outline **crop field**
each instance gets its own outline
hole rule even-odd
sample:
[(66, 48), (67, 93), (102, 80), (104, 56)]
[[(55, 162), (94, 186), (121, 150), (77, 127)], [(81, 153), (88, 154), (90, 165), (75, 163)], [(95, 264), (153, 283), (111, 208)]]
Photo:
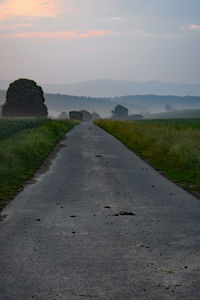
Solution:
[(27, 180), (31, 178), (32, 176), (40, 166), (44, 160), (51, 152), (55, 146), (66, 133), (74, 126), (78, 124), (77, 122), (69, 121), (41, 119), (0, 119), (0, 194), (0, 209), (3, 208), (9, 198), (15, 194), (24, 184)]
[(132, 150), (134, 151), (153, 165), (156, 169), (160, 170), (171, 179), (178, 183), (184, 188), (198, 195), (200, 194), (200, 120), (156, 120), (134, 121), (123, 121), (99, 120), (94, 123), (116, 137)]
[(156, 124), (161, 126), (174, 128), (178, 130), (182, 130), (188, 128), (199, 129), (200, 131), (200, 119), (165, 119), (161, 120), (156, 120), (138, 121), (143, 123), (147, 122), (149, 124)]
[(41, 127), (47, 120), (45, 119), (27, 118), (28, 119), (23, 118), (21, 119), (17, 119), (7, 118), (9, 119), (0, 118), (0, 140), (6, 138), (11, 135), (23, 130)]

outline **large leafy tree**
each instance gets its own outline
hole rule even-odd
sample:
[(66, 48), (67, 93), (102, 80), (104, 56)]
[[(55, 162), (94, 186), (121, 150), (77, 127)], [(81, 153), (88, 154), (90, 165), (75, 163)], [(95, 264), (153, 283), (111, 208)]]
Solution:
[(112, 117), (115, 118), (127, 118), (128, 116), (128, 109), (125, 107), (121, 105), (117, 105), (114, 109), (115, 110), (110, 111), (112, 112)]
[(45, 101), (43, 91), (41, 87), (37, 85), (34, 81), (26, 79), (19, 79), (11, 83), (7, 91), (6, 97), (6, 101), (2, 107), (2, 116), (5, 117), (47, 117), (48, 113), (47, 108), (43, 101)]

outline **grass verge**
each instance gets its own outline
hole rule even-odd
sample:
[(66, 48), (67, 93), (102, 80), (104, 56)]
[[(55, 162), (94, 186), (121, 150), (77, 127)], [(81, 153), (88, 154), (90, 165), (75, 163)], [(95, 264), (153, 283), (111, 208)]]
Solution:
[(101, 127), (124, 143), (125, 145), (145, 159), (157, 169), (162, 171), (166, 175), (184, 188), (199, 197), (200, 193), (200, 120), (192, 120), (146, 121), (124, 121), (102, 120), (98, 120), (94, 123)]
[[(30, 125), (27, 126), (28, 129), (23, 128), (15, 134), (8, 135), (8, 137), (0, 140), (0, 211), (7, 203), (9, 198), (16, 194), (28, 179), (30, 179), (43, 162), (52, 151), (55, 146), (70, 129), (77, 124), (77, 122), (69, 121), (46, 120), (44, 121), (38, 120), (40, 123), (40, 127), (35, 125), (34, 128), (30, 129)], [(24, 123), (24, 120), (19, 120), (18, 122)], [(16, 122), (13, 122), (13, 126), (16, 126)], [(27, 123), (30, 124), (29, 121), (27, 119)], [(7, 121), (10, 125), (10, 120)]]

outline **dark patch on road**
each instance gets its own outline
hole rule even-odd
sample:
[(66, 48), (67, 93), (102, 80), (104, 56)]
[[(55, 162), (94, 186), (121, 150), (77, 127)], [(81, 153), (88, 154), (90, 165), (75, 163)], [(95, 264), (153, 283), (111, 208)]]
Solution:
[(132, 212), (120, 211), (119, 213), (115, 213), (114, 216), (134, 216), (136, 215)]
[(7, 218), (7, 215), (0, 215), (0, 222)]
[(76, 295), (80, 297), (93, 298), (97, 298), (99, 296), (87, 295)]

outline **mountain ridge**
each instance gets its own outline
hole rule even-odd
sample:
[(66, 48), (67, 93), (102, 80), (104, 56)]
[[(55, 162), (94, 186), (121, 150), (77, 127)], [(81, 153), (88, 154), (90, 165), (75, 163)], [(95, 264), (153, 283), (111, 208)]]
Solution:
[[(117, 97), (127, 95), (148, 95), (146, 94), (161, 95), (188, 96), (200, 96), (200, 84), (180, 83), (175, 83), (156, 81), (139, 82), (127, 80), (100, 79), (93, 79), (93, 80), (78, 82), (79, 83), (63, 84), (45, 84), (39, 83), (42, 87), (45, 93), (52, 93), (65, 94), (75, 96), (83, 96), (99, 97)], [(7, 89), (11, 81), (7, 80), (0, 80), (0, 89)]]

